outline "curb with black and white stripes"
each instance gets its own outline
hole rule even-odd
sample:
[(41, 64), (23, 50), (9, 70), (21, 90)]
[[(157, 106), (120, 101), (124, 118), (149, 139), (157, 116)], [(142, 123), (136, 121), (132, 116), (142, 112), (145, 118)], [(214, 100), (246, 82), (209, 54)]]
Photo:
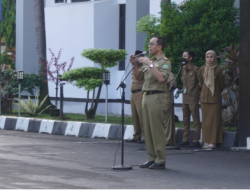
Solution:
[[(48, 120), (36, 119), (32, 118), (16, 117), (0, 116), (0, 129), (7, 130), (16, 130), (28, 132), (45, 133), (53, 135), (62, 135), (67, 136), (67, 135), (79, 137), (97, 138), (116, 139), (121, 139), (122, 135), (122, 130), (121, 125), (115, 124), (98, 123), (76, 122), (70, 121), (66, 122), (62, 121)], [(235, 146), (235, 142), (237, 138), (237, 132), (223, 131), (223, 142), (222, 147), (227, 147), (229, 148)], [(133, 125), (124, 125), (124, 139), (132, 139), (133, 137), (134, 129)], [(183, 132), (183, 128), (176, 128), (176, 142), (182, 141)], [(194, 135), (194, 131), (192, 128), (190, 131), (190, 141)]]
[[(69, 135), (79, 137), (86, 137), (93, 138), (97, 137), (109, 139), (121, 138), (122, 132), (121, 125), (113, 124), (94, 123), (80, 122), (74, 122), (70, 121), (68, 122), (49, 120), (34, 119), (32, 118), (14, 117), (0, 116), (0, 129), (9, 130), (17, 130), (21, 131), (30, 132), (45, 133), (55, 135)], [(125, 131), (124, 135), (124, 139), (132, 139), (134, 130), (132, 125), (125, 125), (124, 127)]]

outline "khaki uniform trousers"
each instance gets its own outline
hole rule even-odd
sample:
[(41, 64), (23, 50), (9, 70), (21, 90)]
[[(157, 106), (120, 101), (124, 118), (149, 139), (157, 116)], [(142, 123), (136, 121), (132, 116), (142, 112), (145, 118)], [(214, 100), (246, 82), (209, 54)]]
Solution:
[(183, 134), (183, 142), (189, 142), (190, 132), (190, 113), (192, 114), (192, 118), (193, 118), (195, 132), (193, 140), (193, 142), (198, 142), (200, 139), (200, 133), (201, 127), (199, 113), (199, 104), (184, 104), (182, 105), (183, 115), (183, 123), (184, 127)]
[(168, 105), (167, 103), (166, 109), (167, 107), (166, 114), (166, 118), (165, 122), (166, 128), (166, 145), (174, 146), (176, 144), (175, 129), (173, 129), (173, 122), (175, 122), (174, 118), (173, 115), (174, 117), (173, 110), (173, 105), (169, 103)]
[(165, 93), (159, 93), (157, 94), (147, 95), (143, 95), (142, 104), (142, 111), (143, 121), (145, 140), (148, 156), (148, 161), (153, 161), (160, 164), (165, 164), (166, 154), (166, 143), (165, 126), (164, 122), (166, 113), (167, 98)]
[(141, 138), (141, 140), (144, 139), (143, 125), (142, 120), (142, 92), (137, 92), (135, 93), (131, 93), (130, 101), (131, 105), (132, 120), (133, 122), (134, 130), (133, 139), (138, 140)]

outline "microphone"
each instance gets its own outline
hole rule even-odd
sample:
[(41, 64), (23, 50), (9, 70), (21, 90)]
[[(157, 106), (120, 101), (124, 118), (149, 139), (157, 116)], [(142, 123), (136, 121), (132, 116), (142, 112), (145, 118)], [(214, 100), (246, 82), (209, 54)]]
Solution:
[(133, 58), (145, 56), (147, 53), (148, 52), (144, 51), (143, 52), (134, 56)]
[(187, 59), (183, 58), (181, 60), (182, 63), (178, 66), (181, 67), (187, 64), (188, 60), (187, 62)]

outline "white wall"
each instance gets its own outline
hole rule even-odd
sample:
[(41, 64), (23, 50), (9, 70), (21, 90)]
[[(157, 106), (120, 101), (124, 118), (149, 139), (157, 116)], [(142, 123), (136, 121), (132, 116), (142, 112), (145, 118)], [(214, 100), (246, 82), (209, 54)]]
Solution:
[[(75, 58), (74, 63), (72, 68), (76, 68), (86, 66), (94, 66), (94, 63), (85, 58), (81, 57), (81, 52), (85, 49), (94, 48), (94, 3), (89, 2), (85, 3), (79, 3), (65, 4), (58, 6), (49, 7), (45, 8), (46, 31), (47, 51), (47, 59), (50, 61), (51, 56), (48, 50), (50, 48), (57, 55), (60, 49), (63, 49), (59, 63), (66, 61), (69, 63), (70, 59), (74, 56)], [(81, 98), (86, 97), (84, 90), (78, 88), (68, 83), (65, 87), (65, 97), (70, 97)], [(55, 90), (55, 83), (49, 83), (50, 96), (55, 96), (54, 92)]]
[(26, 73), (39, 73), (39, 66), (38, 68), (39, 63), (37, 54), (36, 45), (36, 37), (34, 20), (34, 1), (20, 0), (16, 2), (17, 9), (16, 10), (16, 15), (17, 19), (16, 24), (16, 69), (24, 71)]
[[(161, 4), (161, 0), (150, 0), (150, 14), (153, 14), (157, 16), (158, 17), (162, 16), (160, 14), (161, 9), (160, 4)], [(177, 4), (179, 4), (185, 0), (171, 0), (171, 2), (173, 2)]]
[(159, 12), (161, 11), (160, 3), (161, 5), (161, 0), (150, 0), (150, 14), (157, 15), (155, 16), (160, 17), (160, 16)]
[[(78, 3), (62, 4), (45, 8), (46, 22), (47, 48), (51, 48), (56, 54), (60, 48), (63, 48), (62, 54), (59, 62), (68, 61), (73, 56), (75, 56), (75, 60), (72, 68), (87, 66), (94, 66), (98, 67), (98, 65), (84, 58), (80, 54), (84, 49), (95, 48), (108, 48), (119, 49), (119, 5), (117, 4), (117, 0), (105, 0), (101, 1)], [(109, 69), (111, 72), (111, 85), (107, 86), (109, 90), (108, 99), (121, 99), (120, 91), (116, 91), (116, 87), (117, 87), (124, 71), (118, 71), (117, 67)], [(64, 97), (75, 98), (86, 98), (86, 91), (82, 89), (79, 89), (71, 84), (64, 85)], [(85, 103), (73, 102), (68, 102), (64, 108), (66, 112), (83, 113), (84, 109)], [(120, 113), (120, 103), (117, 103), (108, 109), (113, 113)], [(50, 82), (49, 86), (50, 96), (55, 96), (55, 84)], [(102, 89), (100, 98), (104, 99), (106, 96), (106, 90), (105, 85)], [(100, 106), (99, 113), (104, 112), (104, 106)], [(47, 59), (50, 60), (50, 55), (48, 50), (47, 53)], [(130, 114), (130, 108), (128, 111)]]
[[(117, 0), (110, 0), (108, 1), (99, 1), (99, 3), (96, 3), (94, 7), (94, 14), (95, 12), (94, 21), (94, 48), (99, 48), (110, 49), (110, 48), (118, 50), (119, 48), (119, 4), (117, 4)], [(107, 68), (110, 72), (111, 73), (110, 77), (111, 85), (108, 86), (108, 98), (111, 99), (120, 99), (120, 95), (116, 89), (116, 88), (119, 84), (120, 79), (121, 81), (121, 76), (124, 72), (123, 71), (119, 71), (118, 66), (116, 66), (112, 68)], [(101, 98), (106, 98), (106, 88), (103, 87), (101, 94)]]

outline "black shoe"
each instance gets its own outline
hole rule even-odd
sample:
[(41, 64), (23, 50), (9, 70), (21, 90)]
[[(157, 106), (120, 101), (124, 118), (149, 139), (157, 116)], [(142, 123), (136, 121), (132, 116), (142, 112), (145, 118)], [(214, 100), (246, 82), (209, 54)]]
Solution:
[(150, 168), (148, 167), (156, 162), (153, 161), (148, 162), (150, 161), (148, 161), (143, 164), (139, 164), (139, 167), (142, 168)]
[(137, 142), (139, 140), (131, 139), (126, 139), (125, 142)]
[(193, 142), (187, 147), (192, 148), (199, 148), (200, 146), (199, 140), (198, 142)]
[(163, 164), (159, 164), (155, 162), (155, 163), (149, 166), (149, 169), (165, 169), (165, 165)]
[(139, 143), (143, 143), (144, 145), (145, 141), (144, 139), (136, 141)]
[(189, 142), (183, 142), (183, 141), (179, 143), (178, 142), (177, 146), (184, 147), (188, 146), (189, 144)]

